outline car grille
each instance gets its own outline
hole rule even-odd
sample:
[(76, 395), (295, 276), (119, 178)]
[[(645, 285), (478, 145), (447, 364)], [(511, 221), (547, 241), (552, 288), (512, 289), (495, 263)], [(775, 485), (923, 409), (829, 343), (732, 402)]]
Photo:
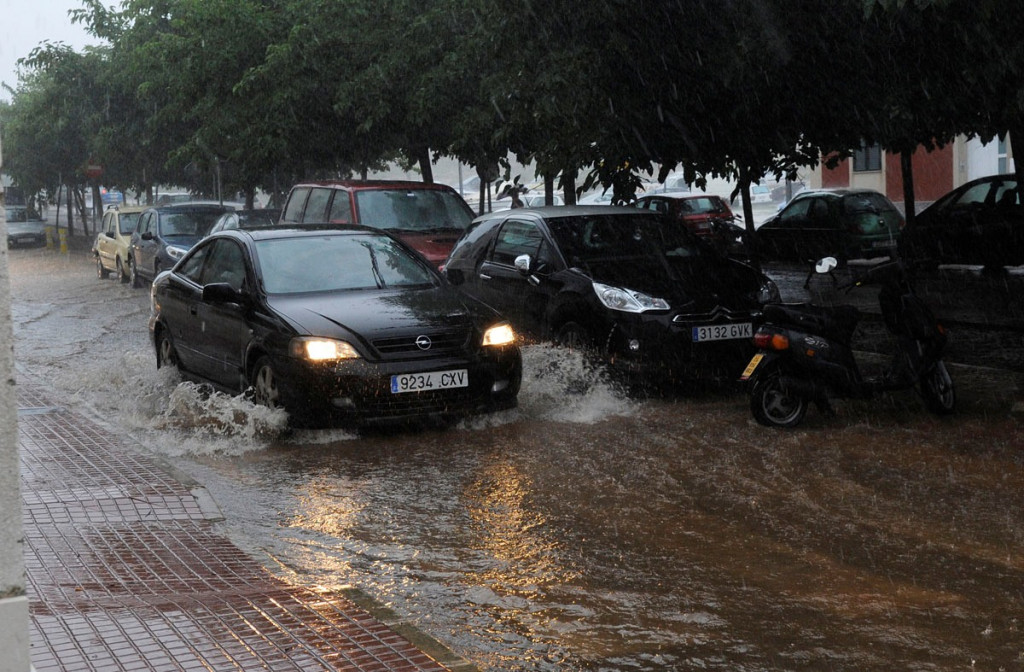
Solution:
[(456, 413), (472, 409), (480, 403), (479, 391), (468, 388), (459, 388), (442, 391), (395, 394), (382, 394), (360, 400), (358, 414), (365, 418), (394, 418), (442, 413)]
[[(471, 328), (464, 328), (413, 333), (396, 337), (377, 339), (372, 342), (373, 346), (383, 358), (397, 358), (407, 355), (443, 354), (462, 351), (467, 348), (471, 335)], [(425, 349), (416, 342), (424, 336), (430, 339), (430, 347)]]
[(718, 305), (714, 310), (704, 313), (681, 313), (674, 316), (673, 323), (698, 324), (710, 324), (720, 321), (733, 322), (738, 321), (747, 322), (751, 321), (754, 316), (751, 311), (747, 310), (732, 311)]

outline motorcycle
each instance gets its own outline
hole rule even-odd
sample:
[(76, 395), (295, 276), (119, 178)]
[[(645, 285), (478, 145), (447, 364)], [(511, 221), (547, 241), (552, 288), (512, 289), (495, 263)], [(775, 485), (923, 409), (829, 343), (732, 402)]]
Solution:
[(870, 284), (879, 285), (878, 301), (887, 331), (895, 337), (897, 346), (890, 365), (878, 376), (865, 378), (854, 356), (851, 339), (861, 317), (860, 309), (852, 305), (831, 305), (813, 302), (766, 305), (763, 312), (764, 321), (752, 338), (757, 350), (739, 379), (748, 385), (752, 413), (757, 422), (766, 426), (789, 428), (797, 426), (803, 419), (812, 400), (824, 415), (835, 415), (829, 399), (838, 398), (868, 399), (881, 392), (917, 388), (928, 410), (939, 415), (949, 415), (955, 411), (956, 395), (952, 379), (942, 359), (948, 338), (945, 330), (925, 303), (915, 294), (903, 261), (893, 259), (869, 268), (843, 287), (833, 272), (839, 264), (833, 256), (818, 261), (805, 286), (810, 288), (814, 274), (826, 278), (836, 292)]

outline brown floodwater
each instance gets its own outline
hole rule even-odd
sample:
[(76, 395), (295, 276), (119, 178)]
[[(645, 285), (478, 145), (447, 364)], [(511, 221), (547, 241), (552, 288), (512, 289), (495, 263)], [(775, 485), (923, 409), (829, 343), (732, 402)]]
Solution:
[(825, 419), (811, 409), (803, 426), (787, 432), (757, 426), (742, 394), (723, 391), (629, 400), (565, 353), (541, 345), (526, 348), (526, 376), (518, 410), (450, 427), (358, 434), (341, 431), (279, 433), (279, 427), (242, 399), (202, 395), (167, 372), (157, 374), (146, 333), (147, 293), (95, 278), (86, 258), (59, 259), (43, 251), (11, 252), (18, 375), (44, 380), (70, 403), (94, 413), (206, 485), (225, 513), (223, 533), (289, 581), (326, 591), (355, 586), (484, 670), (1011, 670), (1024, 668), (1024, 468), (1021, 416), (1011, 415), (1021, 374), (953, 364), (961, 408), (954, 418), (931, 417), (911, 391), (837, 405), (838, 417)]

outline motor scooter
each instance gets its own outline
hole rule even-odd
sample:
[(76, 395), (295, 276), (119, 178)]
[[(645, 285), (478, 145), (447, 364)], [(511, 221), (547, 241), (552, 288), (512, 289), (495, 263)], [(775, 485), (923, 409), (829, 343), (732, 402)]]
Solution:
[(877, 377), (864, 377), (854, 355), (850, 341), (862, 315), (856, 305), (830, 305), (817, 302), (770, 304), (764, 307), (762, 324), (752, 338), (757, 350), (739, 379), (748, 384), (752, 415), (762, 425), (784, 428), (796, 427), (803, 419), (810, 403), (814, 402), (824, 415), (835, 414), (829, 399), (841, 398), (868, 399), (881, 392), (917, 388), (928, 410), (939, 415), (951, 414), (955, 411), (956, 396), (953, 381), (942, 359), (947, 341), (947, 332), (924, 302), (914, 292), (904, 262), (894, 258), (868, 268), (843, 286), (833, 272), (839, 264), (833, 256), (818, 261), (808, 280), (809, 287), (815, 273), (832, 285), (836, 292), (868, 284), (880, 285), (878, 298), (883, 320), (889, 333), (895, 337), (897, 346), (890, 365)]

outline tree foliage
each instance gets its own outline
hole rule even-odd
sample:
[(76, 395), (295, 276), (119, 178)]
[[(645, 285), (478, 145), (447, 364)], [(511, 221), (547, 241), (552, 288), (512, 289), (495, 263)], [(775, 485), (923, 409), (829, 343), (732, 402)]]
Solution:
[(144, 190), (161, 183), (189, 184), (196, 192), (278, 190), (299, 178), (361, 175), (396, 159), (431, 180), (431, 160), (444, 154), (513, 181), (506, 156), (534, 162), (540, 174), (560, 177), (571, 201), (579, 178), (584, 189), (599, 185), (628, 201), (643, 179), (681, 169), (697, 184), (711, 175), (736, 178), (749, 216), (748, 186), (766, 175), (783, 177), (826, 156), (841, 158), (866, 141), (903, 154), (942, 145), (961, 134), (989, 137), (1015, 130), (1024, 138), (1024, 48), (1018, 39), (1024, 16), (1011, 0), (782, 0), (604, 0), (583, 6), (566, 0), (444, 0), (424, 4), (403, 0), (128, 0), (115, 10), (96, 0), (84, 0), (73, 17), (110, 46), (81, 56), (53, 46), (35, 52), (4, 116), (9, 172), (30, 189), (50, 184), (89, 156), (103, 162), (107, 183)]

